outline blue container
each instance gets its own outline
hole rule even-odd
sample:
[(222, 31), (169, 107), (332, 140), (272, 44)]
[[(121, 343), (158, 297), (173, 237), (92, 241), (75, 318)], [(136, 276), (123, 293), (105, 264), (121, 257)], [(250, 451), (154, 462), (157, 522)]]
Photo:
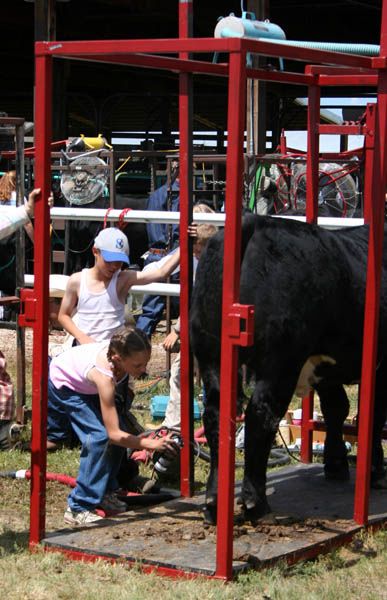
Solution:
[[(164, 418), (167, 405), (169, 400), (169, 396), (158, 395), (152, 397), (150, 407), (150, 413), (153, 419), (160, 418)], [(195, 398), (194, 401), (194, 420), (201, 420), (201, 414), (199, 406)]]

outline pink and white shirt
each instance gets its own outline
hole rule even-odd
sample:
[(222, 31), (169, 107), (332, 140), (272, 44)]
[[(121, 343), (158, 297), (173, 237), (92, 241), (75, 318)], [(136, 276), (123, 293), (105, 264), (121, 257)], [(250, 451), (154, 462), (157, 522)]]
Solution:
[(89, 344), (85, 344), (73, 347), (52, 359), (50, 366), (50, 379), (54, 386), (58, 389), (64, 386), (72, 390), (81, 394), (94, 395), (98, 393), (97, 386), (88, 379), (88, 374), (92, 368), (95, 368), (113, 379), (113, 372), (109, 369), (104, 369), (96, 365), (97, 355), (104, 349), (108, 348), (109, 342), (104, 341)]

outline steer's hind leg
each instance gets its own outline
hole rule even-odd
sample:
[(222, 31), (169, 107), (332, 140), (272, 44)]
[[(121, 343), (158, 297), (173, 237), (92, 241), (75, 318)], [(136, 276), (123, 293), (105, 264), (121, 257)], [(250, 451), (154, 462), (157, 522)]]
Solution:
[(342, 435), (344, 421), (347, 417), (349, 412), (349, 401), (344, 387), (340, 384), (327, 384), (323, 383), (317, 386), (317, 390), (320, 398), (320, 404), (327, 430), (324, 448), (324, 470), (326, 479), (345, 481), (349, 479), (349, 471), (346, 447)]
[(266, 472), (269, 455), (279, 424), (289, 404), (295, 384), (286, 386), (282, 380), (282, 386), (275, 385), (268, 381), (260, 380), (256, 385), (253, 395), (246, 409), (245, 422), (245, 470), (242, 491), (242, 499), (245, 511), (245, 518), (254, 523), (270, 510), (266, 497)]
[(204, 510), (204, 522), (215, 525), (217, 517), (217, 500), (218, 478), (218, 451), (219, 429), (219, 390), (217, 386), (213, 387), (206, 385), (204, 380), (205, 386), (206, 398), (205, 407), (203, 415), (203, 420), (205, 433), (210, 450), (210, 473), (207, 481), (206, 494), (206, 500)]

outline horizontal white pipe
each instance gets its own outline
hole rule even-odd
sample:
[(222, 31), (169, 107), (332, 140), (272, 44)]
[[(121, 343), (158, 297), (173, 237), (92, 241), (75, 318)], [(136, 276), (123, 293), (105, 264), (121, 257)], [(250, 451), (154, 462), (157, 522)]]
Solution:
[[(179, 224), (180, 220), (180, 213), (169, 211), (146, 211), (131, 210), (124, 217), (124, 222), (136, 222), (172, 224)], [(105, 219), (106, 209), (76, 208), (63, 208), (55, 207), (51, 209), (51, 218), (57, 218), (73, 220), (102, 221)], [(364, 224), (363, 218), (348, 218), (318, 217), (318, 225), (324, 228), (332, 229), (353, 226), (358, 226)], [(224, 226), (226, 216), (225, 213), (193, 213), (193, 223), (206, 223), (218, 226)], [(108, 222), (117, 221), (122, 211), (115, 209), (110, 211), (107, 218)], [(278, 218), (284, 218), (302, 221), (306, 221), (306, 216), (278, 215)]]
[(167, 296), (172, 296), (179, 297), (180, 293), (180, 284), (174, 284), (166, 283), (157, 282), (144, 285), (134, 285), (129, 289), (129, 294), (144, 294)]
[[(144, 294), (168, 296), (174, 296), (178, 297), (180, 294), (180, 284), (171, 284), (159, 282), (143, 285), (135, 285), (131, 287), (129, 293), (132, 294)], [(63, 297), (69, 276), (57, 274), (51, 274), (49, 280), (49, 293), (50, 297), (55, 297), (59, 298)], [(34, 283), (34, 275), (29, 274), (25, 274), (24, 282), (27, 287), (33, 287)]]
[[(171, 224), (179, 224), (180, 220), (180, 212), (164, 211), (130, 210), (124, 217), (124, 222), (137, 222)], [(78, 208), (67, 208), (53, 207), (50, 212), (52, 218), (73, 220), (96, 221), (104, 221), (106, 214), (106, 209)], [(193, 221), (197, 223), (209, 223), (220, 226), (224, 225), (225, 217), (225, 213), (194, 213), (193, 217)], [(107, 222), (118, 221), (122, 210), (114, 209), (108, 213)]]

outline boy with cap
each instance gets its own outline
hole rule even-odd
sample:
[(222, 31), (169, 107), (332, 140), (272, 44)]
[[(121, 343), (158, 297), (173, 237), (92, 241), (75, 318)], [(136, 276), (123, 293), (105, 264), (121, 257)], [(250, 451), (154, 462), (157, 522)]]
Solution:
[[(58, 319), (63, 328), (71, 334), (80, 344), (89, 343), (110, 339), (114, 332), (124, 324), (125, 318), (124, 314), (127, 295), (131, 285), (143, 285), (164, 279), (179, 265), (180, 255), (179, 249), (159, 270), (141, 272), (129, 270), (120, 270), (123, 264), (129, 264), (129, 245), (126, 235), (120, 230), (116, 228), (108, 228), (101, 231), (95, 239), (93, 250), (95, 261), (94, 267), (73, 274), (68, 281), (60, 309)], [(76, 309), (78, 322), (74, 323), (73, 314)]]

